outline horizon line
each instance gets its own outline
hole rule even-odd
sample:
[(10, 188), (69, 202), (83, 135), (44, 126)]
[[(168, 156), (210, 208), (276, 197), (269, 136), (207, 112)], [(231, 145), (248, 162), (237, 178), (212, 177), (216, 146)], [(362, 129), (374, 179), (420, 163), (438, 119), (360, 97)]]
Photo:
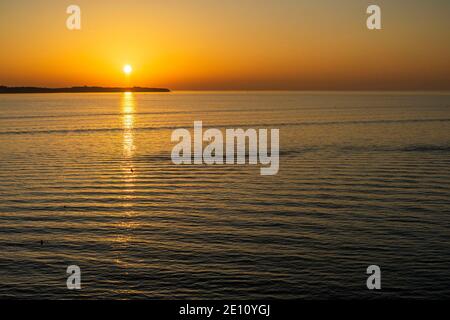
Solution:
[(314, 91), (327, 92), (450, 92), (450, 88), (434, 89), (407, 89), (385, 88), (376, 88), (372, 89), (368, 88), (360, 89), (362, 88), (350, 88), (346, 89), (342, 88), (311, 88), (307, 89), (303, 88), (254, 88), (250, 89), (240, 88), (219, 88), (215, 89), (207, 88), (193, 88), (171, 89), (165, 86), (164, 87), (154, 86), (114, 86), (92, 85), (81, 85), (59, 86), (39, 86), (27, 85), (9, 86), (0, 84), (0, 91), (3, 89), (22, 89), (26, 88), (35, 89), (53, 90), (70, 89), (119, 89), (123, 90), (142, 89), (159, 89), (170, 90), (171, 92), (178, 91), (212, 91), (210, 92), (219, 91), (285, 91), (293, 92), (297, 91), (302, 92), (316, 92)]

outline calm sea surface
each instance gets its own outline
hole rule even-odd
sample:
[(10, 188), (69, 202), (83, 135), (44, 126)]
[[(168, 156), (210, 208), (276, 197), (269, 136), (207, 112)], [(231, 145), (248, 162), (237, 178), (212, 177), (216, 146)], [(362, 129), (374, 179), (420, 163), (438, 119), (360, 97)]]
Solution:
[[(288, 298), (450, 298), (450, 94), (364, 93), (199, 93), (179, 92), (166, 94), (48, 94), (0, 96), (0, 298), (229, 298), (233, 299)], [(172, 130), (176, 128), (192, 129), (194, 120), (202, 120), (205, 127), (230, 128), (280, 128), (280, 170), (277, 176), (260, 176), (259, 165), (212, 166), (173, 165), (170, 158)], [(374, 263), (382, 269), (382, 291), (375, 292), (366, 289), (366, 268)], [(73, 264), (80, 266), (82, 273), (82, 290), (74, 292), (66, 289), (66, 267)]]

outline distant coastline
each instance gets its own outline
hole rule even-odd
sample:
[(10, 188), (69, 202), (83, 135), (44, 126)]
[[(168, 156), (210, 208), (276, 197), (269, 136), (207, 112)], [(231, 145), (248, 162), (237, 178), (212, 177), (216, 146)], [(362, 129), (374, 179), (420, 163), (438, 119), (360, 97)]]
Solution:
[(0, 94), (29, 93), (92, 93), (125, 92), (171, 92), (170, 89), (164, 88), (157, 88), (135, 87), (128, 88), (116, 87), (105, 87), (85, 86), (81, 86), (61, 88), (30, 87), (14, 87), (0, 86)]

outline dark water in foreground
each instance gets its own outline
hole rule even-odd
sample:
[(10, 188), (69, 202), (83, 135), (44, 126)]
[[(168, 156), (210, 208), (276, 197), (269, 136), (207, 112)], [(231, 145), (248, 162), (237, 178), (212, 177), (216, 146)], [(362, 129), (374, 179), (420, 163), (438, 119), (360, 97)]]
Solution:
[[(220, 93), (0, 95), (0, 298), (229, 298), (233, 299), (288, 298), (450, 298), (450, 94), (262, 93)], [(259, 166), (177, 166), (170, 159), (172, 129), (181, 127), (192, 128), (194, 120), (202, 120), (205, 126), (223, 128), (280, 128), (280, 173), (275, 176), (259, 176)], [(66, 267), (72, 264), (80, 265), (82, 272), (82, 291), (74, 292), (66, 289)], [(373, 263), (382, 268), (382, 292), (366, 290), (366, 268)]]

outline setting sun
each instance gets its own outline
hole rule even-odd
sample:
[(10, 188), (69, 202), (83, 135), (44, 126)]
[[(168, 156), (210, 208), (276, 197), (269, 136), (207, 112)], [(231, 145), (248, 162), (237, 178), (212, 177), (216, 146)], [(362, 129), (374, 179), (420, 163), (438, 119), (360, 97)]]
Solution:
[(128, 64), (123, 67), (123, 72), (128, 75), (131, 74), (132, 70), (132, 69), (131, 65)]

